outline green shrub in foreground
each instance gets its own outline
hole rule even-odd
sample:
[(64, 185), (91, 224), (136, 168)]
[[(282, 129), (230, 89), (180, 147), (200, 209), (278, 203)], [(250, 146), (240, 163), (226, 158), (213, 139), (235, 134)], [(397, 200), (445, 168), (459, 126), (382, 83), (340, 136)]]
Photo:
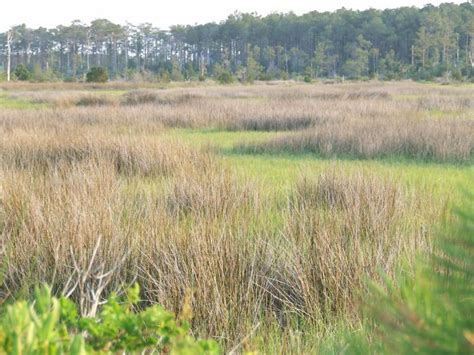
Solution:
[(121, 351), (132, 353), (147, 350), (176, 354), (219, 354), (220, 350), (216, 342), (209, 340), (196, 340), (189, 335), (189, 322), (185, 319), (177, 322), (174, 315), (159, 306), (152, 306), (140, 312), (134, 312), (133, 308), (139, 301), (139, 287), (135, 286), (129, 290), (126, 299), (121, 300), (115, 295), (111, 296), (95, 318), (81, 318), (74, 303), (66, 298), (57, 299), (51, 295), (51, 291), (48, 287), (36, 288), (34, 302), (18, 301), (6, 307), (6, 311), (0, 316), (0, 353), (19, 354), (82, 354), (98, 352), (103, 353), (113, 353)]

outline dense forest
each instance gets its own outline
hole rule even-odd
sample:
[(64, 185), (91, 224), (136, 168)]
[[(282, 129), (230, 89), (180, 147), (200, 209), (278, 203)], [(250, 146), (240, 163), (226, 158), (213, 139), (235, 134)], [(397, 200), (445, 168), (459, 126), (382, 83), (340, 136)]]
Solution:
[(459, 5), (447, 3), (436, 6), (428, 5), (422, 8), (404, 7), (395, 9), (358, 11), (343, 9), (332, 12), (312, 12), (299, 16), (293, 13), (275, 13), (265, 16), (249, 13), (233, 13), (225, 21), (191, 26), (174, 26), (167, 30), (161, 30), (148, 23), (137, 25), (121, 25), (99, 18), (88, 25), (76, 20), (68, 26), (32, 29), (24, 25), (15, 26), (0, 36), (0, 79), (6, 80), (11, 67), (11, 80), (49, 81), (54, 80), (82, 81), (92, 67), (105, 67), (111, 79), (144, 80), (203, 80), (208, 77), (214, 77), (223, 82), (237, 80), (250, 82), (254, 80), (295, 79), (333, 78), (337, 77), (395, 79), (411, 78), (425, 80), (443, 77), (458, 80), (471, 80), (474, 76), (474, 3), (470, 1)]

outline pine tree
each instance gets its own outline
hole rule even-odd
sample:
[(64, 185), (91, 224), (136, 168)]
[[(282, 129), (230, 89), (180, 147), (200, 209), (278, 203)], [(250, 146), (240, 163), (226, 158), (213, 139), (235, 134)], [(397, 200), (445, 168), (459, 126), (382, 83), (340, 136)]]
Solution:
[(466, 193), (467, 201), (462, 209), (456, 211), (451, 226), (447, 226), (435, 243), (434, 250), (430, 256), (421, 260), (415, 271), (414, 277), (401, 277), (396, 284), (387, 281), (386, 287), (373, 287), (376, 298), (371, 300), (371, 312), (382, 335), (383, 343), (389, 353), (412, 353), (431, 354), (474, 353), (474, 194)]

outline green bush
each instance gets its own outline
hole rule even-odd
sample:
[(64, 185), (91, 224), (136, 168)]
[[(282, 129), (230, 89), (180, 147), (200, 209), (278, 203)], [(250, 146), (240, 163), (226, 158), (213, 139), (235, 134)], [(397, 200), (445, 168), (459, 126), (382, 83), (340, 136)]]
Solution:
[(97, 352), (103, 353), (134, 352), (159, 352), (177, 354), (218, 354), (221, 350), (213, 340), (196, 340), (189, 335), (189, 317), (184, 316), (178, 322), (173, 314), (158, 306), (149, 307), (140, 312), (133, 312), (139, 301), (139, 287), (137, 285), (128, 291), (126, 299), (120, 299), (113, 293), (97, 315), (92, 318), (80, 317), (74, 303), (66, 298), (57, 299), (51, 295), (51, 291), (48, 287), (36, 288), (34, 302), (18, 301), (7, 307), (0, 317), (0, 353), (19, 354), (83, 354)]
[(307, 83), (311, 83), (312, 81), (312, 80), (311, 76), (307, 75), (305, 75), (303, 79), (304, 82)]
[(19, 64), (16, 68), (15, 67), (14, 74), (18, 80), (23, 81), (27, 81), (32, 79), (33, 75), (31, 71), (23, 64)]
[(108, 74), (106, 69), (102, 67), (94, 67), (90, 69), (90, 70), (86, 75), (86, 81), (89, 82), (100, 83), (104, 83), (108, 81)]
[(218, 64), (214, 66), (214, 76), (216, 79), (220, 84), (229, 84), (234, 83), (235, 79), (230, 70), (225, 68)]
[(454, 68), (452, 71), (452, 78), (457, 81), (461, 81), (463, 80), (463, 76), (461, 70), (458, 68)]
[(461, 69), (461, 71), (462, 75), (468, 78), (474, 78), (474, 68), (470, 65), (464, 65)]
[(217, 77), (217, 79), (220, 84), (230, 84), (234, 82), (234, 78), (232, 74), (227, 70), (223, 70)]
[(304, 72), (303, 77), (303, 81), (306, 83), (311, 83), (313, 81), (312, 78), (313, 71), (311, 67), (307, 67)]

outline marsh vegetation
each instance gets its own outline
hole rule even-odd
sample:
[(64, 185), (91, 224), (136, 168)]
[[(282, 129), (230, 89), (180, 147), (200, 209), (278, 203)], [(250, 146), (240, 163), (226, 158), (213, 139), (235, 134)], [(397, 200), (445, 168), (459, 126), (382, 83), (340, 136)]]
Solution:
[(367, 280), (380, 281), (383, 275), (393, 279), (401, 265), (412, 267), (418, 254), (433, 248), (433, 236), (450, 206), (461, 202), (460, 185), (470, 186), (474, 154), (474, 87), (405, 83), (357, 83), (340, 85), (311, 85), (291, 84), (217, 87), (213, 86), (164, 88), (104, 85), (100, 90), (89, 85), (69, 84), (12, 84), (0, 93), (0, 175), (1, 299), (29, 297), (36, 285), (47, 283), (55, 294), (67, 293), (85, 315), (113, 292), (122, 292), (136, 282), (141, 286), (141, 306), (159, 304), (179, 315), (188, 295), (193, 316), (190, 328), (195, 336), (215, 339), (228, 351), (258, 350), (264, 352), (297, 353), (319, 351), (344, 333), (363, 329), (361, 306), (368, 293)]

